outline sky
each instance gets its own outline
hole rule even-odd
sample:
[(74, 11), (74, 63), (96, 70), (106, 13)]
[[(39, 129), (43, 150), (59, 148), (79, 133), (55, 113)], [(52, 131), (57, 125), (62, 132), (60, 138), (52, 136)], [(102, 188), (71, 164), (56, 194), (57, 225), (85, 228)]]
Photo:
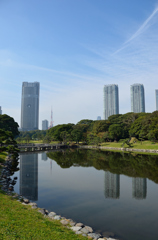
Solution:
[(0, 105), (2, 108), (2, 113), (13, 117), (20, 127), (21, 109), (21, 100), (22, 82), (40, 82), (39, 128), (41, 129), (42, 121), (46, 119), (50, 122), (51, 118), (51, 106), (53, 110), (53, 117), (54, 125), (69, 123), (76, 123), (83, 119), (89, 119), (96, 120), (99, 115), (103, 120), (103, 86), (109, 84), (117, 84), (119, 88), (119, 113), (123, 114), (131, 111), (130, 96), (130, 85), (137, 83), (143, 84), (145, 91), (145, 102), (146, 112), (152, 112), (156, 110), (155, 97), (155, 89), (158, 89), (158, 0), (64, 0), (0, 0)]

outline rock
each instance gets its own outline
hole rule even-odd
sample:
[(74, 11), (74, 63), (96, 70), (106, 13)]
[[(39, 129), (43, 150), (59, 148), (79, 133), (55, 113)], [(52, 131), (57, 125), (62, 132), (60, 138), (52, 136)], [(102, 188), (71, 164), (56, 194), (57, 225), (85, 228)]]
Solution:
[(78, 223), (74, 226), (79, 227), (84, 227), (84, 224), (82, 223)]
[(44, 215), (45, 215), (45, 209), (39, 209), (38, 212), (39, 212)]
[(101, 237), (102, 236), (98, 233), (90, 233), (87, 235), (93, 238), (93, 239), (97, 239)]
[(87, 226), (85, 226), (85, 230), (86, 228), (91, 234), (93, 231), (93, 229), (91, 227)]
[(78, 234), (82, 234), (82, 232), (80, 231), (78, 231), (74, 233)]
[(79, 231), (82, 227), (72, 226), (74, 227), (71, 227), (69, 228), (75, 232)]
[(54, 215), (54, 220), (60, 220), (61, 218), (61, 216), (60, 215), (56, 215), (55, 217)]
[(37, 209), (37, 206), (34, 206), (33, 204), (32, 209)]
[(27, 199), (23, 199), (23, 202), (27, 204), (29, 203), (29, 200)]
[(70, 222), (71, 227), (72, 226), (75, 226), (76, 223), (72, 221), (73, 222)]
[(32, 202), (30, 203), (29, 204), (29, 205), (34, 206), (38, 207), (37, 206), (37, 204)]
[(55, 216), (57, 214), (54, 212), (50, 212), (48, 215), (49, 218), (51, 218)]
[(64, 225), (66, 225), (70, 223), (66, 220), (61, 220), (60, 222)]
[(89, 232), (89, 230), (84, 227), (84, 228), (81, 229), (81, 232), (85, 234), (88, 234)]

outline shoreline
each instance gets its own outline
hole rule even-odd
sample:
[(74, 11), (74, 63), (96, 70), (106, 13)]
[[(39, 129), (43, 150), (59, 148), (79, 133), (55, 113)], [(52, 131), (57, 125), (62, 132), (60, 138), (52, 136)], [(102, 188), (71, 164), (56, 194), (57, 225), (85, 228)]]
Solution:
[(108, 147), (103, 146), (89, 145), (85, 145), (79, 146), (81, 145), (77, 146), (80, 148), (89, 149), (95, 149), (106, 150), (115, 151), (124, 152), (128, 152), (143, 153), (149, 153), (149, 154), (151, 153), (158, 154), (158, 150), (148, 149), (142, 149), (128, 148), (124, 148)]

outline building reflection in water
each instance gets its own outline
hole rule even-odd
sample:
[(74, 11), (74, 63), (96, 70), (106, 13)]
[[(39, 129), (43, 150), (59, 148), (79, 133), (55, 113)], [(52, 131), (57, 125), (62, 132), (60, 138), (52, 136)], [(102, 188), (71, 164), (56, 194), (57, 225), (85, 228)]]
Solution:
[(21, 154), (20, 157), (20, 194), (25, 197), (31, 200), (35, 200), (34, 201), (38, 200), (38, 154)]
[(44, 151), (42, 154), (42, 160), (47, 161), (48, 159), (47, 155)]
[(104, 195), (105, 193), (105, 198), (111, 198), (118, 199), (120, 196), (120, 176), (119, 174), (115, 174), (108, 172), (110, 171), (105, 171), (105, 190)]
[(145, 199), (147, 194), (147, 182), (146, 178), (142, 178), (136, 177), (137, 178), (132, 178), (132, 194), (133, 198), (138, 199)]

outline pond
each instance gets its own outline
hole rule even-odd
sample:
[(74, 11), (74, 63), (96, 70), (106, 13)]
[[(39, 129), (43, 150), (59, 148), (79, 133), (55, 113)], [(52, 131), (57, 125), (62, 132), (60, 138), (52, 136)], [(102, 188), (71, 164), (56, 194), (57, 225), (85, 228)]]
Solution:
[(158, 156), (154, 155), (144, 155), (128, 153), (122, 153), (92, 150), (85, 150), (81, 149), (73, 150), (70, 149), (65, 151), (41, 153), (20, 154), (19, 166), (20, 170), (14, 173), (13, 177), (17, 176), (18, 180), (14, 188), (16, 192), (37, 203), (38, 207), (45, 208), (67, 218), (70, 218), (77, 222), (81, 222), (92, 227), (96, 231), (105, 235), (125, 240), (158, 240), (158, 229), (157, 225), (158, 219)]

